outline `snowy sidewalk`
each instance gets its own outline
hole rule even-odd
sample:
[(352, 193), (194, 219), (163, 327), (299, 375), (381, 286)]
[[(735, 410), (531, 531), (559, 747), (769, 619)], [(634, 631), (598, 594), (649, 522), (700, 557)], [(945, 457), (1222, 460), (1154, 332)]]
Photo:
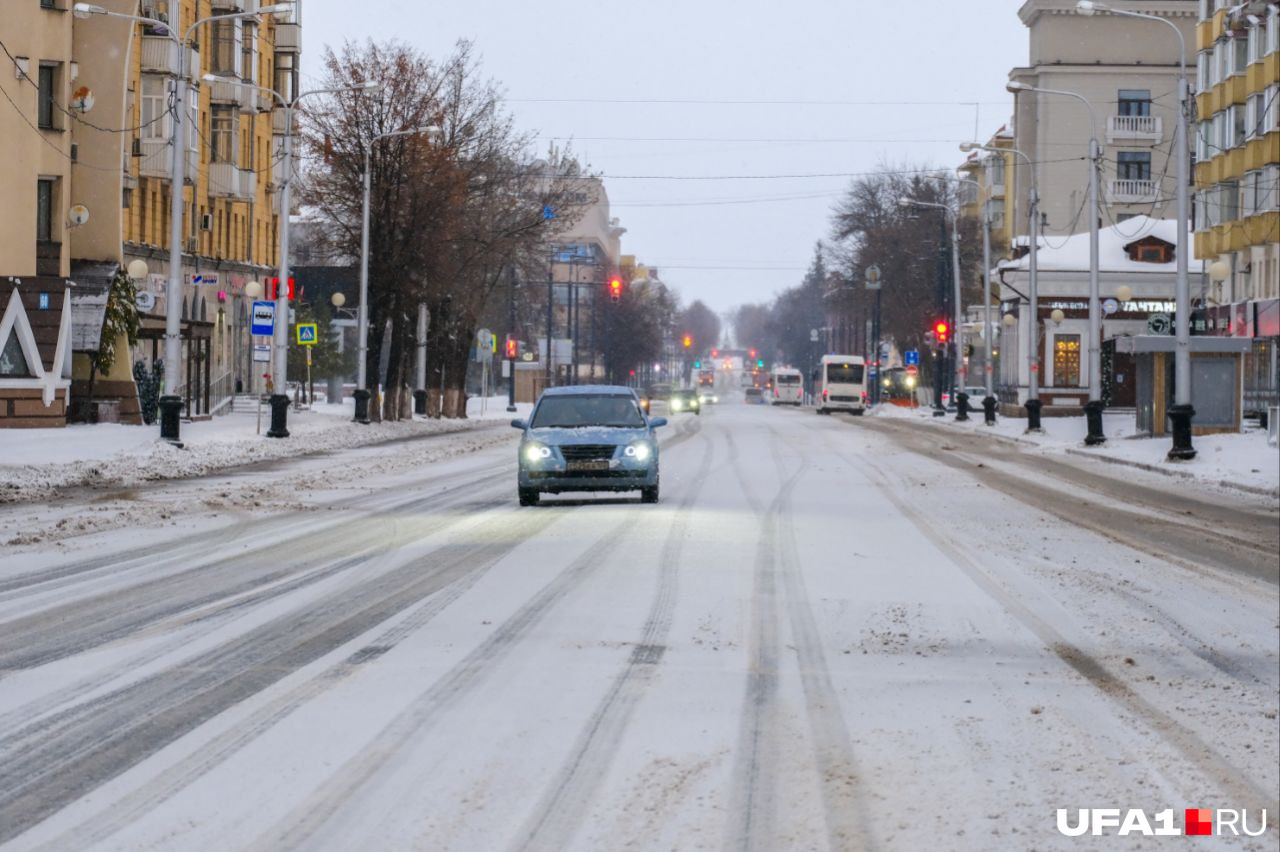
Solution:
[[(270, 414), (264, 410), (262, 420), (251, 414), (228, 414), (209, 421), (181, 424), (182, 450), (159, 440), (159, 426), (132, 426), (116, 424), (74, 425), (59, 429), (0, 429), (0, 504), (41, 499), (61, 488), (84, 486), (127, 486), (145, 481), (198, 476), (225, 469), (436, 434), (499, 430), (491, 403), (482, 420), (416, 420), (363, 425), (352, 422), (353, 406), (349, 399), (343, 404), (320, 404), (307, 411), (291, 411), (288, 419), (289, 439), (265, 438)], [(479, 414), (477, 400), (468, 406)]]
[(929, 408), (908, 409), (896, 406), (882, 406), (872, 414), (879, 417), (916, 420), (942, 428), (958, 428), (1035, 447), (1046, 452), (1061, 453), (1198, 481), (1207, 484), (1272, 496), (1280, 495), (1280, 451), (1268, 445), (1265, 431), (1254, 429), (1243, 433), (1198, 436), (1192, 441), (1199, 454), (1190, 462), (1169, 462), (1166, 457), (1170, 446), (1169, 437), (1149, 438), (1136, 435), (1135, 416), (1131, 413), (1104, 413), (1104, 432), (1108, 440), (1101, 447), (1086, 447), (1083, 442), (1087, 431), (1084, 417), (1042, 418), (1043, 434), (1026, 434), (1026, 419), (1000, 417), (994, 427), (985, 426), (981, 409), (971, 413), (969, 422), (956, 422), (954, 411), (935, 419)]

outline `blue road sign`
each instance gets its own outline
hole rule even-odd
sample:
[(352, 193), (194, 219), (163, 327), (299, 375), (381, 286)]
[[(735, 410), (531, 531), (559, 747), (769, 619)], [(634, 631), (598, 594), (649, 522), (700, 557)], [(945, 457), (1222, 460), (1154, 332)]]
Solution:
[(919, 354), (918, 350), (908, 350), (903, 353), (903, 361), (905, 366), (919, 366)]
[(275, 303), (270, 301), (254, 301), (252, 307), (251, 335), (270, 336), (274, 334)]

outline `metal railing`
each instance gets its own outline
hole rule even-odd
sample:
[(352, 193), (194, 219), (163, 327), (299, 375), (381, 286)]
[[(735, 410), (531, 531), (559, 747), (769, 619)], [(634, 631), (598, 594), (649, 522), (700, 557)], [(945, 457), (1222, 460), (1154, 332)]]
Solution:
[(209, 395), (210, 403), (209, 414), (216, 416), (223, 413), (229, 412), (235, 396), (235, 375), (233, 370), (227, 370), (211, 382)]

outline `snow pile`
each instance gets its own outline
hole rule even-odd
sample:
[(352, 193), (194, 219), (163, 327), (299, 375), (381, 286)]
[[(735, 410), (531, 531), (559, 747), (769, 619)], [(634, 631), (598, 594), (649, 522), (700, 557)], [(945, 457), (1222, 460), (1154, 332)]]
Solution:
[(307, 455), (452, 432), (497, 429), (494, 423), (440, 420), (418, 420), (360, 425), (340, 416), (343, 405), (323, 406), (328, 411), (290, 413), (288, 439), (266, 439), (267, 416), (231, 415), (200, 423), (183, 423), (181, 434), (185, 447), (180, 450), (158, 439), (158, 426), (144, 427), (109, 424), (67, 427), (62, 429), (0, 430), (0, 503), (40, 499), (63, 487), (127, 486), (145, 481), (198, 476), (221, 470)]
[(1043, 434), (1026, 434), (1026, 418), (999, 417), (994, 427), (985, 427), (981, 408), (971, 412), (969, 422), (957, 422), (953, 411), (944, 418), (933, 418), (929, 408), (910, 409), (896, 406), (882, 406), (872, 414), (881, 417), (918, 419), (950, 428), (961, 428), (1037, 447), (1048, 452), (1058, 452), (1110, 462), (1252, 492), (1280, 493), (1280, 451), (1268, 445), (1265, 431), (1254, 429), (1241, 433), (1198, 436), (1192, 441), (1198, 455), (1192, 461), (1170, 462), (1167, 458), (1171, 437), (1146, 438), (1136, 434), (1136, 419), (1132, 413), (1105, 413), (1103, 428), (1108, 441), (1100, 447), (1085, 447), (1084, 440), (1087, 430), (1084, 416), (1042, 418)]

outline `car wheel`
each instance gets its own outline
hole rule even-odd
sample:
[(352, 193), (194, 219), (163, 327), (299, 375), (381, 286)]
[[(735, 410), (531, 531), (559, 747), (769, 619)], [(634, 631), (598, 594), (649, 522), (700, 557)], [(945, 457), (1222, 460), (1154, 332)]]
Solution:
[(540, 495), (537, 489), (518, 488), (519, 506), (534, 506), (538, 505)]
[(861, 416), (865, 413), (865, 409), (856, 409), (852, 411), (855, 416)]
[(657, 504), (659, 501), (659, 484), (655, 483), (655, 485), (641, 489), (641, 502), (647, 504)]

